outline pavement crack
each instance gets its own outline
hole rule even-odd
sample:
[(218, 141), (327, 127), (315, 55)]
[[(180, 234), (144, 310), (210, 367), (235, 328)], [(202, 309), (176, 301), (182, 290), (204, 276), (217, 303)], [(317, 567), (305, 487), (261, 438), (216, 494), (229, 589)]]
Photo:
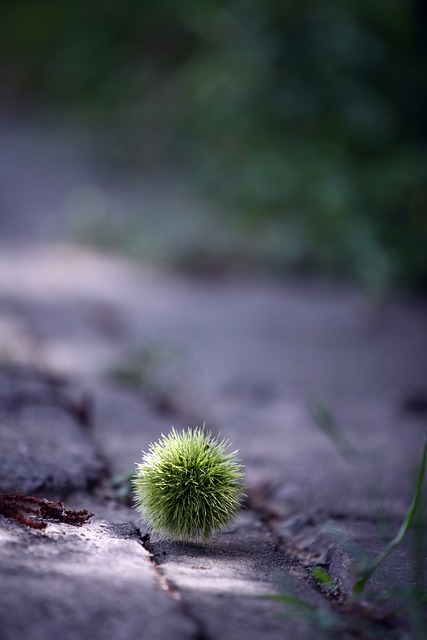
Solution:
[(166, 592), (171, 598), (178, 599), (180, 598), (180, 594), (178, 590), (165, 576), (160, 566), (158, 554), (154, 553), (153, 547), (150, 541), (150, 535), (147, 533), (143, 535), (138, 527), (137, 527), (135, 531), (139, 544), (148, 552), (150, 560), (153, 566), (158, 584), (161, 590)]
[(91, 394), (70, 378), (37, 367), (2, 363), (1, 372), (7, 379), (6, 392), (2, 389), (0, 396), (1, 405), (9, 411), (18, 411), (29, 406), (39, 406), (52, 407), (63, 411), (71, 417), (82, 429), (91, 431), (94, 423), (94, 402)]
[[(288, 561), (290, 566), (302, 576), (310, 587), (317, 590), (314, 582), (312, 578), (312, 570), (315, 565), (329, 566), (331, 558), (332, 550), (331, 546), (327, 547), (319, 557), (308, 550), (303, 550), (298, 543), (298, 538), (291, 534), (285, 543), (282, 535), (277, 531), (276, 524), (278, 520), (277, 517), (268, 507), (264, 509), (259, 500), (252, 502), (249, 496), (247, 508), (263, 523), (270, 535), (272, 546), (275, 552), (279, 553)], [(307, 522), (312, 521), (308, 517)]]
[(196, 630), (192, 640), (212, 640), (211, 635), (207, 632), (206, 625), (200, 617), (196, 615), (194, 611), (189, 602), (182, 598), (180, 601), (181, 609), (184, 615), (193, 622)]
[(172, 598), (179, 602), (179, 606), (184, 616), (192, 622), (195, 628), (195, 633), (192, 640), (213, 640), (208, 632), (203, 621), (194, 611), (190, 603), (179, 589), (176, 584), (165, 576), (161, 566), (164, 556), (167, 552), (155, 553), (154, 548), (150, 540), (150, 535), (147, 533), (143, 535), (138, 527), (135, 533), (137, 534), (139, 544), (148, 552), (150, 560), (154, 568), (158, 585), (164, 591)]

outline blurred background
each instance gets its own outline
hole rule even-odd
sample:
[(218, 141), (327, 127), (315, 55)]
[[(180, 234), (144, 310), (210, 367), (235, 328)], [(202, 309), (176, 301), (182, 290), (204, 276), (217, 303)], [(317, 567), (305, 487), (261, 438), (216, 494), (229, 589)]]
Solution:
[(196, 271), (219, 273), (239, 268), (274, 274), (324, 274), (352, 281), (379, 295), (395, 288), (425, 291), (427, 280), (427, 85), (424, 78), (427, 67), (426, 6), (421, 0), (389, 0), (385, 2), (322, 0), (224, 0), (103, 0), (2, 0), (0, 12), (0, 234), (2, 242), (69, 240), (90, 243), (131, 255)]

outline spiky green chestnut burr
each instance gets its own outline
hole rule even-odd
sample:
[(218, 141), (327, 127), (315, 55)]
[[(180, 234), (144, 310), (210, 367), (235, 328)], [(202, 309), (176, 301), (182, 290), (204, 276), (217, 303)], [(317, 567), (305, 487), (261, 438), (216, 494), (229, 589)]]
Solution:
[(211, 433), (197, 427), (178, 432), (173, 428), (167, 436), (163, 435), (157, 443), (151, 444), (147, 453), (143, 452), (143, 461), (137, 467), (133, 482), (135, 494), (135, 505), (153, 533), (176, 540), (207, 540), (213, 531), (229, 524), (238, 511), (239, 505), (244, 493), (244, 487), (242, 483), (243, 467), (240, 463), (236, 452), (229, 452), (229, 445), (228, 441), (213, 437)]

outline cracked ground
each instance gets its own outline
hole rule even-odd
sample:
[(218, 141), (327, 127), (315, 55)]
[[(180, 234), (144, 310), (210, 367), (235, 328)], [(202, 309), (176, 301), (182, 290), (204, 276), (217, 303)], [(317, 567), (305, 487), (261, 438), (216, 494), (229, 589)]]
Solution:
[[(346, 289), (326, 284), (278, 283), (242, 278), (199, 280), (130, 263), (72, 246), (3, 249), (0, 258), (0, 489), (64, 502), (67, 508), (91, 511), (95, 516), (81, 527), (51, 521), (41, 532), (0, 516), (0, 637), (5, 640), (59, 637), (67, 639), (142, 638), (207, 640), (330, 637), (331, 629), (341, 637), (414, 638), (410, 622), (403, 616), (391, 622), (385, 610), (373, 612), (347, 604), (360, 551), (373, 555), (383, 548), (384, 530), (395, 534), (410, 502), (423, 443), (427, 363), (426, 309), (420, 302), (392, 300), (380, 307)], [(129, 474), (151, 442), (170, 429), (204, 424), (233, 441), (246, 467), (247, 500), (234, 524), (202, 545), (147, 538), (147, 524), (139, 521), (119, 476)], [(380, 592), (389, 584), (412, 585), (420, 565), (414, 567), (410, 540), (382, 565), (371, 585)], [(331, 407), (340, 434), (320, 428), (315, 419), (318, 408)], [(312, 576), (313, 567), (323, 567), (334, 582), (334, 592), (325, 592)], [(293, 607), (273, 596), (290, 594), (306, 607)]]

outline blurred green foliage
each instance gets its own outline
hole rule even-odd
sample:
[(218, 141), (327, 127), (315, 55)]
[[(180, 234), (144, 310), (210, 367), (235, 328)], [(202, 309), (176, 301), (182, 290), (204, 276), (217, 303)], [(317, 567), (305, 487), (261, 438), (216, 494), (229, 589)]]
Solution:
[(427, 282), (427, 154), (426, 147), (427, 67), (426, 8), (415, 0), (346, 0), (239, 0), (103, 0), (2, 0), (0, 27), (0, 70), (3, 90), (22, 99), (63, 105), (69, 110), (109, 125), (123, 147), (124, 156), (137, 160), (148, 133), (159, 132), (164, 155), (188, 171), (194, 184), (233, 213), (220, 222), (268, 247), (268, 261), (278, 269), (320, 269), (354, 277), (377, 291), (394, 284), (423, 287)]

